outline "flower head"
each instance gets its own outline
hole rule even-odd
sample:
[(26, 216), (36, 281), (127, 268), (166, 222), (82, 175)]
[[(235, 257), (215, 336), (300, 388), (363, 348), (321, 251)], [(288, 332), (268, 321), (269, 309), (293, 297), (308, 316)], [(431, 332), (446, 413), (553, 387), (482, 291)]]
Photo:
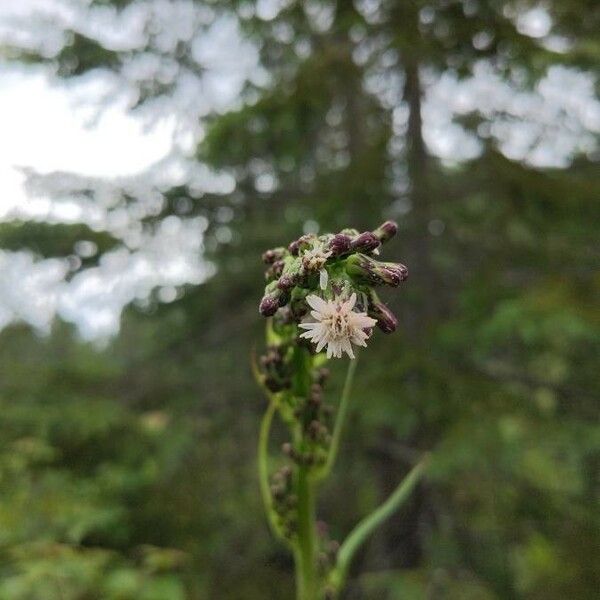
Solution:
[(302, 263), (305, 269), (309, 272), (314, 272), (319, 271), (319, 285), (322, 290), (326, 289), (328, 282), (328, 274), (325, 265), (328, 259), (333, 254), (331, 250), (326, 250), (323, 244), (319, 243), (312, 248), (304, 251), (302, 255)]
[[(307, 296), (320, 306), (309, 305), (317, 322), (303, 324), (304, 336), (318, 344), (323, 340), (319, 350), (327, 345), (330, 356), (339, 356), (343, 352), (352, 353), (352, 344), (363, 346), (373, 319), (384, 333), (392, 333), (397, 327), (397, 318), (377, 297), (373, 288), (383, 285), (397, 287), (408, 277), (408, 269), (400, 263), (384, 262), (376, 259), (381, 246), (396, 234), (398, 227), (393, 221), (387, 221), (372, 231), (360, 232), (356, 229), (347, 228), (335, 233), (326, 233), (322, 235), (304, 234), (286, 247), (272, 248), (263, 254), (266, 282), (264, 294), (260, 304), (260, 313), (267, 318), (275, 317), (272, 324), (276, 335), (286, 339), (299, 335), (296, 328), (284, 328), (285, 324), (301, 323), (308, 311)], [(363, 299), (360, 309), (354, 309), (356, 299), (350, 303), (353, 293)], [(318, 296), (340, 296), (327, 302)], [(354, 325), (361, 320), (361, 315), (368, 321)], [(323, 316), (317, 318), (315, 313)]]
[(328, 258), (332, 255), (332, 251), (326, 250), (323, 244), (319, 244), (306, 251), (302, 254), (302, 261), (305, 268), (310, 271), (316, 271), (321, 269), (326, 263)]
[(347, 301), (337, 296), (334, 300), (325, 300), (315, 295), (306, 296), (306, 300), (312, 309), (311, 315), (317, 321), (308, 323), (301, 323), (299, 327), (307, 330), (299, 336), (309, 339), (316, 344), (316, 351), (319, 352), (327, 345), (327, 358), (335, 357), (341, 358), (343, 352), (347, 353), (350, 358), (355, 358), (352, 345), (365, 346), (368, 334), (365, 330), (370, 329), (378, 322), (365, 313), (353, 311), (357, 298), (354, 292)]

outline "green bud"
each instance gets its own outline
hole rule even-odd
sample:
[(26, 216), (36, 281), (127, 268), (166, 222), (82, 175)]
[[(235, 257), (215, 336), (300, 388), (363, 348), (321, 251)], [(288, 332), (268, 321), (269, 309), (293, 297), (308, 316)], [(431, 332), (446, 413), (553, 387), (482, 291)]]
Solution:
[(346, 272), (351, 276), (361, 282), (373, 285), (387, 285), (396, 287), (408, 277), (408, 271), (406, 267), (400, 263), (382, 262), (374, 259), (363, 254), (354, 254), (347, 259), (346, 264)]
[(373, 231), (373, 234), (383, 243), (387, 241), (396, 235), (398, 229), (398, 225), (393, 221), (386, 221)]

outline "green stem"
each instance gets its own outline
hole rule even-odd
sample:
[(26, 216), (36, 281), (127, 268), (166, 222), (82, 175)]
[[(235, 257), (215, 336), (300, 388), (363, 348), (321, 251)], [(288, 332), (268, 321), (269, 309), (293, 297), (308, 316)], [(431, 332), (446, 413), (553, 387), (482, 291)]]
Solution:
[(358, 358), (349, 361), (347, 372), (337, 413), (330, 447), (326, 462), (322, 468), (318, 473), (318, 479), (324, 479), (329, 475), (334, 465), (338, 455), (341, 437), (343, 429), (347, 417), (350, 395)]
[(276, 520), (276, 516), (272, 506), (272, 501), (269, 484), (268, 461), (268, 444), (271, 425), (276, 409), (275, 402), (271, 401), (262, 419), (259, 435), (258, 452), (258, 465), (260, 488), (262, 498), (265, 512), (267, 516), (270, 527), (275, 536), (285, 540)]
[(417, 484), (424, 472), (429, 459), (427, 454), (413, 468), (386, 501), (356, 525), (343, 543), (338, 552), (337, 559), (337, 565), (331, 577), (334, 587), (338, 590), (342, 587), (352, 560), (356, 552), (369, 536), (403, 504)]
[[(299, 464), (296, 469), (297, 519), (297, 537), (295, 543), (295, 549), (297, 596), (297, 600), (317, 600), (318, 594), (318, 585), (316, 565), (316, 536), (315, 491), (310, 467), (305, 464)], [(312, 356), (304, 348), (296, 347), (293, 354), (294, 374), (292, 381), (292, 390), (295, 398), (307, 398), (311, 382)], [(308, 450), (300, 421), (294, 431), (295, 442), (302, 453)]]
[(318, 585), (316, 569), (316, 527), (314, 486), (306, 466), (300, 466), (297, 475), (298, 517), (298, 544), (296, 554), (296, 563), (297, 595), (298, 600), (317, 600), (317, 593)]

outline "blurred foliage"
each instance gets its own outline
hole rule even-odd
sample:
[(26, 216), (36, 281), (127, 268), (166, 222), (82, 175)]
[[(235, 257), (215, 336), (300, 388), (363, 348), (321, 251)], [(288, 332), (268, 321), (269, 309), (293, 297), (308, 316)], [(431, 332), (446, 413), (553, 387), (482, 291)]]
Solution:
[(116, 246), (117, 241), (107, 233), (94, 231), (84, 225), (53, 224), (42, 222), (34, 222), (9, 221), (0, 224), (0, 244), (3, 250), (16, 251), (25, 248), (40, 256), (49, 257), (62, 257), (77, 254), (77, 242), (92, 242), (92, 256), (84, 256), (86, 266), (94, 264), (95, 260), (88, 260), (111, 249)]
[[(374, 227), (384, 218), (401, 216), (399, 238), (389, 252), (408, 264), (412, 277), (402, 291), (385, 296), (403, 322), (399, 334), (376, 337), (360, 362), (351, 423), (340, 464), (318, 510), (338, 540), (394, 486), (424, 449), (434, 451), (430, 477), (403, 512), (372, 539), (358, 561), (347, 599), (552, 600), (596, 598), (600, 587), (600, 515), (597, 509), (600, 478), (598, 272), (598, 164), (589, 156), (577, 156), (569, 169), (540, 169), (507, 159), (486, 136), (481, 157), (449, 168), (427, 153), (421, 133), (422, 68), (467, 74), (479, 58), (487, 57), (509, 78), (517, 69), (530, 87), (551, 63), (594, 69), (599, 63), (597, 2), (545, 2), (557, 32), (569, 39), (570, 51), (556, 54), (517, 30), (513, 16), (531, 3), (495, 2), (341, 2), (287, 3), (271, 21), (255, 18), (248, 2), (220, 2), (220, 10), (240, 10), (247, 33), (257, 40), (274, 85), (266, 91), (248, 87), (248, 103), (236, 111), (212, 117), (197, 158), (234, 173), (239, 185), (230, 198), (208, 197), (195, 202), (195, 211), (210, 216), (206, 251), (220, 268), (216, 276), (175, 303), (126, 312), (121, 335), (104, 351), (80, 344), (65, 326), (60, 325), (44, 340), (21, 326), (0, 333), (0, 486), (0, 599), (288, 599), (292, 595), (291, 560), (268, 535), (255, 480), (254, 450), (263, 403), (246, 366), (263, 327), (256, 308), (262, 290), (260, 251), (296, 238), (308, 221), (332, 231), (345, 226)], [(0, 231), (7, 247), (31, 246), (39, 253), (71, 252), (76, 229), (66, 228), (42, 243), (44, 226), (25, 224)], [(78, 36), (55, 60), (72, 62), (59, 72), (71, 76), (102, 65), (117, 68), (119, 57)], [(385, 103), (365, 88), (365, 78), (383, 58), (380, 75), (402, 83), (398, 97)], [(393, 131), (392, 112), (400, 103), (407, 108), (406, 131)], [(373, 48), (367, 62), (352, 59), (359, 42)], [(492, 41), (479, 51), (471, 40), (483, 30)], [(331, 15), (324, 29), (311, 15), (320, 7)], [(463, 123), (476, 131), (484, 116), (473, 115)], [(225, 226), (233, 235), (227, 244), (218, 233)], [(101, 251), (111, 244), (94, 238)]]

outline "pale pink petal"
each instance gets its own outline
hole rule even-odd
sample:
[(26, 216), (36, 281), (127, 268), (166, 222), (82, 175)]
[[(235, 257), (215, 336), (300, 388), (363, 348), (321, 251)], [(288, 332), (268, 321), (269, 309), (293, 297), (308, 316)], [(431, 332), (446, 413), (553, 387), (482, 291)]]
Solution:
[(350, 341), (351, 340), (345, 339), (343, 343), (343, 348), (350, 358), (353, 359), (355, 358)]
[(307, 302), (315, 311), (323, 312), (327, 310), (328, 306), (327, 302), (321, 298), (315, 295), (310, 295), (305, 298)]
[(344, 301), (339, 298), (327, 301), (314, 294), (307, 297), (307, 301), (312, 309), (311, 314), (315, 321), (308, 323), (303, 323), (299, 326), (307, 331), (301, 334), (301, 337), (309, 339), (316, 345), (316, 351), (321, 352), (325, 347), (328, 359), (332, 357), (341, 358), (345, 352), (351, 359), (355, 358), (353, 344), (357, 346), (367, 346), (366, 341), (369, 337), (371, 328), (376, 324), (376, 320), (370, 317), (365, 312), (357, 312), (353, 311), (357, 301), (357, 296), (354, 292), (350, 297)]
[(367, 346), (366, 342), (366, 339), (354, 338), (353, 337), (352, 341), (354, 344), (362, 347), (366, 347)]
[(316, 352), (321, 352), (326, 345), (327, 344), (326, 340), (322, 339), (320, 340), (318, 340), (318, 343), (315, 339), (316, 347)]
[(350, 312), (354, 308), (356, 301), (357, 298), (356, 293), (353, 293), (347, 301), (343, 303), (342, 308), (345, 312)]
[(329, 276), (328, 278), (328, 273), (326, 269), (321, 269), (320, 272), (319, 278), (320, 286), (321, 290), (325, 290), (327, 288), (328, 282)]

